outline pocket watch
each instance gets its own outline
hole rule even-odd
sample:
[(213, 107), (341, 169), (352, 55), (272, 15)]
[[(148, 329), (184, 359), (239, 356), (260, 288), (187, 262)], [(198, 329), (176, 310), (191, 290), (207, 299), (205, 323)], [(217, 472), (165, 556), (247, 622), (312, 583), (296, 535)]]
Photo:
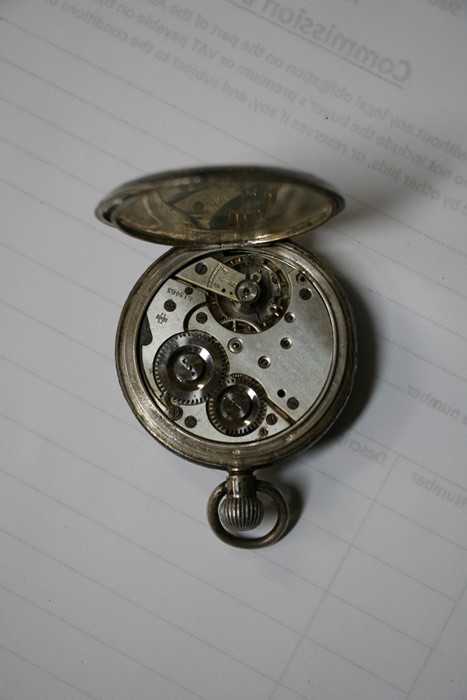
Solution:
[[(356, 343), (353, 316), (348, 301), (335, 279), (314, 256), (288, 239), (319, 226), (344, 208), (343, 198), (315, 177), (276, 168), (243, 167), (212, 167), (151, 175), (118, 187), (100, 202), (95, 215), (102, 221), (140, 239), (173, 246), (170, 250), (146, 270), (131, 292), (123, 308), (116, 339), (116, 365), (121, 388), (136, 417), (157, 441), (184, 459), (228, 472), (225, 481), (215, 488), (208, 501), (207, 518), (215, 534), (230, 545), (247, 548), (262, 547), (277, 541), (289, 528), (290, 512), (286, 499), (275, 485), (255, 477), (254, 470), (280, 463), (315, 442), (332, 426), (349, 396), (356, 366)], [(274, 509), (273, 525), (264, 533), (260, 528), (266, 506)]]

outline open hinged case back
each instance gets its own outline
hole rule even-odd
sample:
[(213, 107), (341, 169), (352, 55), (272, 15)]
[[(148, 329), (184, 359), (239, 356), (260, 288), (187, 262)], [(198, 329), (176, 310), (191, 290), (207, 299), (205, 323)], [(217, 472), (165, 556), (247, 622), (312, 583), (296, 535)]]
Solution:
[[(337, 418), (349, 395), (356, 366), (356, 345), (353, 319), (349, 304), (336, 281), (311, 254), (286, 239), (316, 228), (343, 209), (343, 199), (318, 179), (289, 171), (263, 167), (227, 167), (179, 171), (143, 178), (119, 187), (101, 202), (96, 211), (98, 218), (137, 238), (175, 246), (141, 276), (124, 306), (117, 335), (116, 350), (117, 371), (124, 394), (139, 421), (163, 445), (188, 460), (229, 472), (226, 481), (215, 489), (208, 502), (208, 519), (215, 533), (227, 543), (245, 548), (268, 545), (283, 535), (289, 525), (289, 508), (278, 488), (253, 476), (253, 470), (280, 462), (319, 439)], [(253, 537), (244, 534), (261, 526), (265, 507), (257, 492), (272, 500), (278, 515), (270, 530)]]

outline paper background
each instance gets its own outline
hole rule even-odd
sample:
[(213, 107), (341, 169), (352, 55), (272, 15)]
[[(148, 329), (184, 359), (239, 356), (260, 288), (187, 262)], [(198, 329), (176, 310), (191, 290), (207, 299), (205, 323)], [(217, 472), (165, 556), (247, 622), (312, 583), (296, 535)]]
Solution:
[[(466, 94), (465, 82), (467, 6), (462, 2), (411, 0), (222, 1), (88, 0), (2, 1), (0, 11), (2, 231), (0, 241), (2, 336), (0, 566), (0, 698), (9, 699), (152, 698), (222, 700), (241, 697), (259, 700), (463, 700), (466, 696), (467, 535), (466, 262), (467, 189)], [(101, 197), (120, 183), (146, 173), (207, 163), (256, 163), (296, 168), (331, 181), (347, 198), (346, 212), (300, 241), (332, 267), (352, 301), (359, 328), (360, 363), (355, 390), (342, 419), (325, 440), (274, 474), (301, 515), (293, 529), (277, 546), (257, 552), (235, 551), (215, 539), (205, 522), (205, 501), (221, 475), (180, 460), (155, 443), (135, 421), (119, 390), (113, 362), (113, 343), (120, 310), (133, 284), (164, 248), (129, 238), (96, 222), (92, 211)]]

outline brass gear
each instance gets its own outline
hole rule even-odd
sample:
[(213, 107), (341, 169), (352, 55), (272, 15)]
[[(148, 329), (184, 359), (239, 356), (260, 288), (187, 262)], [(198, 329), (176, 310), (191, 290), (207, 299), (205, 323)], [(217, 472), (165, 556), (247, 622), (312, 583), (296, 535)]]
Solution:
[(229, 364), (227, 354), (220, 342), (213, 336), (203, 331), (194, 330), (187, 332), (175, 334), (166, 340), (159, 348), (155, 356), (153, 364), (153, 371), (155, 382), (162, 393), (169, 396), (177, 403), (191, 405), (201, 403), (219, 389), (225, 376), (228, 372)]

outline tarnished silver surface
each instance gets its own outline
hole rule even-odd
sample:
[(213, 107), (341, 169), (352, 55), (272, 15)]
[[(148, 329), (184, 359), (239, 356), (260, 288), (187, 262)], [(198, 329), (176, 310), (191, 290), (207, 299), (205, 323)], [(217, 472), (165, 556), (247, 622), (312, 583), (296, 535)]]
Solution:
[[(288, 505), (282, 494), (273, 484), (257, 479), (251, 474), (242, 475), (230, 474), (226, 480), (214, 489), (208, 501), (207, 512), (208, 521), (215, 534), (224, 542), (232, 546), (251, 549), (267, 546), (279, 540), (287, 531), (290, 521), (290, 513)], [(243, 537), (236, 533), (247, 531), (258, 526), (262, 520), (263, 510), (255, 501), (261, 503), (256, 495), (258, 491), (269, 497), (275, 505), (277, 515), (275, 523), (268, 533), (255, 537)]]
[[(286, 270), (291, 292), (286, 312), (275, 325), (261, 332), (239, 334), (227, 328), (211, 314), (205, 291), (190, 289), (191, 295), (175, 278), (185, 261), (202, 260), (204, 255), (190, 251), (172, 251), (153, 265), (141, 279), (124, 308), (117, 340), (117, 363), (123, 388), (132, 407), (137, 406), (137, 416), (149, 431), (169, 448), (185, 457), (213, 467), (251, 469), (282, 460), (318, 439), (335, 419), (347, 396), (353, 371), (355, 350), (352, 317), (340, 290), (313, 257), (293, 244), (275, 244), (264, 251), (265, 257)], [(154, 359), (167, 339), (179, 332), (203, 331), (227, 350), (230, 375), (248, 375), (262, 386), (266, 410), (264, 419), (251, 433), (232, 436), (218, 429), (209, 418), (206, 404), (197, 402), (189, 410), (195, 426), (186, 427), (187, 409), (177, 421), (173, 421), (164, 395), (154, 378)], [(177, 299), (175, 310), (164, 311), (166, 301)], [(236, 250), (216, 254), (225, 258), (236, 257)], [(242, 346), (239, 352), (232, 351), (232, 343), (240, 339)], [(274, 421), (266, 422), (268, 415), (274, 416)]]
[[(337, 418), (349, 395), (356, 365), (355, 331), (350, 307), (338, 284), (312, 255), (294, 244), (271, 242), (307, 230), (335, 214), (343, 205), (340, 197), (314, 179), (274, 169), (243, 168), (213, 169), (150, 177), (119, 188), (100, 204), (97, 216), (135, 236), (188, 246), (170, 251), (147, 270), (134, 287), (124, 307), (117, 334), (116, 355), (118, 375), (124, 393), (137, 418), (160, 443), (186, 459), (230, 472), (226, 482), (214, 491), (208, 505), (208, 519), (216, 534), (227, 543), (245, 547), (266, 546), (283, 535), (290, 519), (287, 504), (276, 488), (254, 478), (252, 471), (286, 459), (319, 439)], [(256, 527), (262, 519), (263, 507), (255, 491), (267, 494), (277, 509), (277, 522), (268, 534), (251, 538), (237, 534)]]
[(247, 281), (244, 274), (237, 271), (231, 267), (227, 267), (214, 257), (209, 258), (207, 257), (202, 261), (186, 267), (177, 273), (177, 278), (200, 289), (211, 292), (217, 296), (224, 297), (238, 301), (239, 297), (237, 293), (237, 289), (242, 289), (242, 285)]
[(243, 475), (234, 474), (229, 476), (226, 482), (226, 491), (225, 498), (220, 501), (218, 512), (219, 520), (223, 528), (235, 532), (243, 532), (255, 529), (261, 524), (264, 514), (264, 507), (257, 495), (257, 480), (253, 475), (249, 474)]
[(315, 177), (278, 168), (262, 167), (201, 167), (194, 170), (176, 171), (148, 176), (122, 185), (105, 197), (96, 209), (96, 216), (105, 223), (113, 225), (131, 235), (154, 242), (183, 247), (240, 246), (251, 243), (262, 244), (292, 237), (320, 225), (343, 209), (344, 200), (324, 182)]

